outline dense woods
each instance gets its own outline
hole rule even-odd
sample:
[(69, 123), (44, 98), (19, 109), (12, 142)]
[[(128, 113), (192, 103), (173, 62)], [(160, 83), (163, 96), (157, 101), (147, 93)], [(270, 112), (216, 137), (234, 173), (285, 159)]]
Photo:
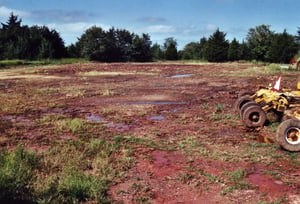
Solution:
[(210, 62), (219, 62), (243, 60), (252, 60), (279, 63), (289, 63), (292, 58), (299, 52), (300, 44), (300, 28), (298, 28), (298, 35), (294, 36), (290, 34), (285, 30), (281, 33), (277, 33), (271, 30), (270, 25), (261, 25), (249, 29), (245, 42), (239, 42), (235, 37), (232, 41), (226, 40), (226, 33), (218, 29), (208, 38), (203, 37), (197, 42), (192, 42), (185, 45), (183, 49), (179, 51), (177, 47), (177, 40), (171, 37), (166, 38), (164, 44), (160, 45), (156, 43), (152, 45), (150, 34), (144, 34), (138, 35), (127, 30), (123, 29), (110, 28), (109, 30), (104, 30), (100, 27), (94, 26), (88, 29), (79, 37), (77, 42), (66, 47), (63, 40), (58, 32), (54, 30), (50, 30), (47, 26), (33, 26), (21, 25), (22, 20), (13, 14), (11, 14), (6, 23), (1, 23), (0, 32), (0, 60), (7, 59), (43, 59), (52, 58), (75, 57), (85, 58), (89, 60), (105, 62), (143, 62), (163, 60), (176, 60), (180, 59), (191, 60), (206, 60)]

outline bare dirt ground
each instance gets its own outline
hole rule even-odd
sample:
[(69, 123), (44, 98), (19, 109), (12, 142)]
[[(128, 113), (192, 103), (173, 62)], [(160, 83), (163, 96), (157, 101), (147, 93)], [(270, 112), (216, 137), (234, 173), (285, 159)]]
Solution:
[[(71, 132), (58, 135), (50, 134), (47, 127), (37, 125), (36, 119), (49, 115), (62, 114), (72, 118), (80, 118), (106, 128), (98, 137), (107, 137), (119, 135), (127, 135), (134, 138), (145, 139), (152, 142), (145, 145), (133, 145), (132, 157), (135, 162), (125, 172), (124, 176), (113, 180), (108, 195), (114, 203), (246, 203), (300, 203), (300, 164), (299, 153), (290, 153), (271, 143), (277, 126), (266, 127), (259, 131), (251, 131), (245, 128), (232, 107), (240, 92), (257, 90), (261, 86), (267, 86), (276, 80), (278, 73), (269, 74), (263, 66), (244, 63), (211, 64), (155, 63), (136, 64), (132, 63), (88, 63), (69, 65), (0, 70), (0, 91), (6, 99), (2, 97), (0, 146), (11, 148), (20, 143), (27, 148), (40, 152), (47, 151), (53, 141), (77, 140), (81, 139)], [(283, 72), (283, 87), (294, 89), (297, 72)], [(5, 103), (11, 103), (9, 107), (3, 107)]]

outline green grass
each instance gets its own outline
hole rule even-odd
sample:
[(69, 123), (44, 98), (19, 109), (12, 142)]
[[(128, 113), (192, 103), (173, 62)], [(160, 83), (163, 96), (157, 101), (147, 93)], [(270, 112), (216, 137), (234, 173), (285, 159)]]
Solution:
[(11, 67), (29, 65), (33, 65), (33, 66), (37, 65), (41, 65), (58, 64), (69, 64), (83, 62), (88, 62), (87, 60), (80, 58), (64, 58), (60, 59), (49, 59), (31, 60), (22, 60), (18, 59), (6, 60), (0, 60), (0, 67)]
[(221, 192), (222, 195), (225, 195), (230, 192), (234, 190), (239, 190), (248, 189), (251, 187), (249, 183), (248, 182), (243, 180), (246, 176), (245, 169), (238, 169), (232, 172), (224, 172), (224, 176), (225, 174), (228, 178), (227, 181), (229, 186), (227, 187), (222, 191)]
[[(111, 184), (126, 176), (126, 172), (135, 162), (133, 155), (134, 150), (137, 144), (146, 145), (148, 142), (129, 136), (114, 136), (111, 141), (100, 139), (92, 139), (88, 141), (67, 141), (54, 143), (48, 150), (41, 153), (31, 153), (18, 146), (14, 151), (0, 150), (0, 202), (17, 201), (27, 201), (35, 203), (74, 203), (87, 202), (110, 203), (110, 197), (106, 194)], [(146, 187), (142, 187), (141, 189), (135, 188), (134, 191), (141, 192), (140, 200), (146, 201), (151, 197)], [(48, 118), (44, 118), (44, 121), (53, 121), (53, 119)]]
[(10, 152), (7, 150), (1, 150), (0, 155), (0, 202), (5, 202), (11, 200), (30, 200), (33, 195), (33, 189), (34, 185), (33, 184), (36, 178), (35, 175), (35, 171), (39, 169), (39, 157), (32, 153), (25, 151), (21, 147), (17, 147), (14, 151)]

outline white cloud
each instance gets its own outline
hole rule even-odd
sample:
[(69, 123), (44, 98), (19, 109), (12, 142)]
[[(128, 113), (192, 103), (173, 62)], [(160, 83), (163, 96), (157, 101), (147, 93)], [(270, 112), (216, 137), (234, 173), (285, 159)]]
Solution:
[(49, 29), (54, 29), (60, 32), (67, 33), (74, 33), (83, 32), (87, 29), (93, 26), (101, 27), (102, 29), (107, 30), (110, 28), (111, 28), (111, 26), (103, 24), (95, 24), (83, 22), (79, 22), (75, 23), (65, 23), (61, 24), (53, 23), (47, 24), (47, 27), (51, 28)]
[(93, 26), (101, 27), (102, 29), (107, 30), (111, 28), (112, 26), (107, 25), (103, 24), (95, 24), (83, 22), (79, 22), (75, 23), (61, 23), (63, 24), (55, 23), (51, 23), (46, 25), (49, 29), (53, 29), (60, 33), (61, 36), (64, 40), (67, 45), (72, 44), (70, 43), (75, 43), (77, 40), (87, 29), (92, 27)]
[(26, 17), (30, 16), (30, 13), (25, 11), (17, 10), (8, 8), (4, 6), (0, 6), (0, 17), (3, 18), (8, 18), (12, 12), (15, 16), (16, 15), (22, 18), (22, 17)]
[(206, 30), (210, 32), (213, 32), (217, 30), (218, 26), (217, 26), (213, 24), (209, 24), (206, 26)]
[(148, 26), (145, 30), (144, 32), (151, 33), (172, 33), (176, 31), (176, 28), (174, 26), (164, 25), (155, 25), (151, 26)]

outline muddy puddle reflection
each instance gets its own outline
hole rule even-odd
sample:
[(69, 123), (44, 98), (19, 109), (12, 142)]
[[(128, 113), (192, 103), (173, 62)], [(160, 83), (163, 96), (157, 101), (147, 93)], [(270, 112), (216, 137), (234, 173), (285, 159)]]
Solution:
[(177, 75), (173, 75), (168, 78), (182, 78), (194, 76), (194, 74), (179, 74)]
[(154, 116), (150, 117), (150, 120), (155, 121), (160, 121), (165, 120), (165, 117), (161, 115), (156, 115), (158, 116)]
[(92, 122), (103, 122), (104, 120), (104, 118), (98, 115), (92, 114), (88, 114), (90, 115), (86, 116), (86, 119)]
[(122, 104), (127, 104), (142, 105), (185, 105), (189, 103), (185, 102), (180, 102), (164, 101), (124, 101), (126, 102), (122, 102)]

